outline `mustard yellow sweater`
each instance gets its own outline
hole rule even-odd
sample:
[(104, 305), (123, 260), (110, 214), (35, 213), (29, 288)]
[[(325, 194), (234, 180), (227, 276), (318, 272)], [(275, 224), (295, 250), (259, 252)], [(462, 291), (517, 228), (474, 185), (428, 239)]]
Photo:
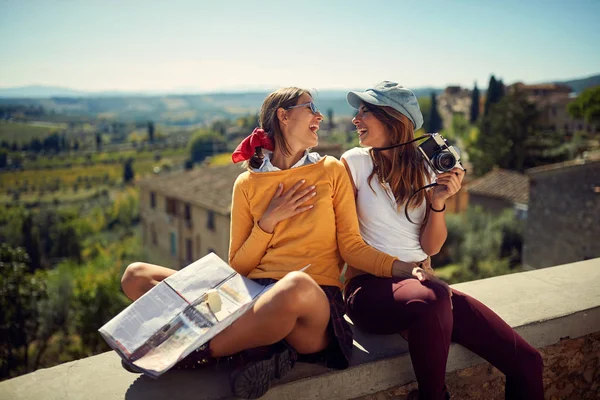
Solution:
[[(354, 267), (378, 276), (390, 276), (394, 258), (367, 245), (360, 235), (352, 186), (343, 163), (332, 157), (326, 157), (313, 164), (281, 171), (255, 173), (249, 171), (241, 174), (235, 182), (232, 201), (229, 263), (237, 272), (252, 279), (265, 278), (279, 279), (291, 271), (299, 270), (308, 264), (312, 264), (306, 271), (318, 284), (341, 287), (339, 277), (345, 261)], [(284, 193), (301, 179), (307, 180), (302, 189), (312, 185), (316, 186), (316, 196), (306, 204), (314, 204), (314, 208), (278, 223), (272, 234), (267, 233), (258, 226), (258, 222), (266, 210), (279, 184), (283, 183)]]

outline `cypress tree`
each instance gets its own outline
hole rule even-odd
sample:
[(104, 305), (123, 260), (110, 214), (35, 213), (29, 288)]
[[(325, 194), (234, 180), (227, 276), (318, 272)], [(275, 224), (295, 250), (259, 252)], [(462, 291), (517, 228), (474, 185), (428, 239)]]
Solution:
[(479, 109), (480, 95), (479, 90), (477, 86), (477, 83), (475, 82), (473, 91), (472, 92), (472, 102), (470, 110), (470, 123), (476, 123), (478, 119), (479, 115)]
[(134, 178), (135, 174), (134, 175), (133, 164), (133, 159), (129, 158), (126, 162), (124, 166), (123, 180), (126, 184), (131, 182)]
[(489, 82), (484, 108), (484, 116), (488, 116), (491, 105), (496, 103), (499, 100), (498, 85), (494, 75), (492, 75)]
[(155, 126), (153, 122), (151, 121), (149, 121), (147, 125), (148, 135), (148, 139), (150, 143), (152, 143), (154, 142), (155, 130)]
[(436, 96), (433, 91), (431, 94), (431, 108), (429, 124), (429, 129), (431, 133), (438, 132), (442, 130), (443, 126), (441, 118), (438, 112)]

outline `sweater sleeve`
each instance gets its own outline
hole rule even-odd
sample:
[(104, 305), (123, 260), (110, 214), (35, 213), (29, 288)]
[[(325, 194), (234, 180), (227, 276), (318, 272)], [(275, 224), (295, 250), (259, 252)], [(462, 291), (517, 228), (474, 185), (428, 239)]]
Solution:
[(230, 266), (242, 275), (246, 276), (255, 268), (259, 265), (262, 258), (265, 254), (268, 246), (273, 235), (262, 230), (258, 225), (258, 221), (254, 221), (253, 217), (251, 213), (247, 194), (243, 189), (243, 177), (248, 175), (241, 174), (235, 182), (233, 191), (231, 211), (229, 262)]
[(350, 180), (345, 168), (340, 161), (334, 160), (330, 167), (331, 175), (333, 186), (333, 203), (336, 221), (337, 240), (340, 253), (345, 262), (356, 268), (380, 277), (391, 277), (392, 273), (392, 265), (396, 258), (375, 249), (365, 243), (360, 234), (358, 220), (354, 195)]

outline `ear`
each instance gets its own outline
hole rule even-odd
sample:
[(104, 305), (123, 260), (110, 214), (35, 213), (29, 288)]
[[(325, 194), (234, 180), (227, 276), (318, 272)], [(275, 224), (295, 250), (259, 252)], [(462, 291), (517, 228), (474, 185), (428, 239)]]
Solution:
[(280, 123), (287, 125), (288, 117), (286, 110), (283, 108), (281, 107), (277, 109), (277, 117)]

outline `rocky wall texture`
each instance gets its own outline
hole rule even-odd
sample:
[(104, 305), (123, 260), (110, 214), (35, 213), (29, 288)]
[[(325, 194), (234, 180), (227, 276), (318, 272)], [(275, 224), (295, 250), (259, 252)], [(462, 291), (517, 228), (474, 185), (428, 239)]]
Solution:
[[(544, 376), (545, 398), (549, 400), (575, 400), (600, 399), (600, 331), (577, 339), (566, 338), (555, 344), (539, 350), (544, 360)], [(447, 374), (446, 381), (452, 399), (463, 400), (474, 400), (479, 399), (504, 400), (504, 375), (490, 364), (486, 363)], [(404, 400), (412, 390), (416, 389), (418, 385), (414, 382), (409, 384), (393, 388), (385, 391), (355, 399), (356, 400)]]

